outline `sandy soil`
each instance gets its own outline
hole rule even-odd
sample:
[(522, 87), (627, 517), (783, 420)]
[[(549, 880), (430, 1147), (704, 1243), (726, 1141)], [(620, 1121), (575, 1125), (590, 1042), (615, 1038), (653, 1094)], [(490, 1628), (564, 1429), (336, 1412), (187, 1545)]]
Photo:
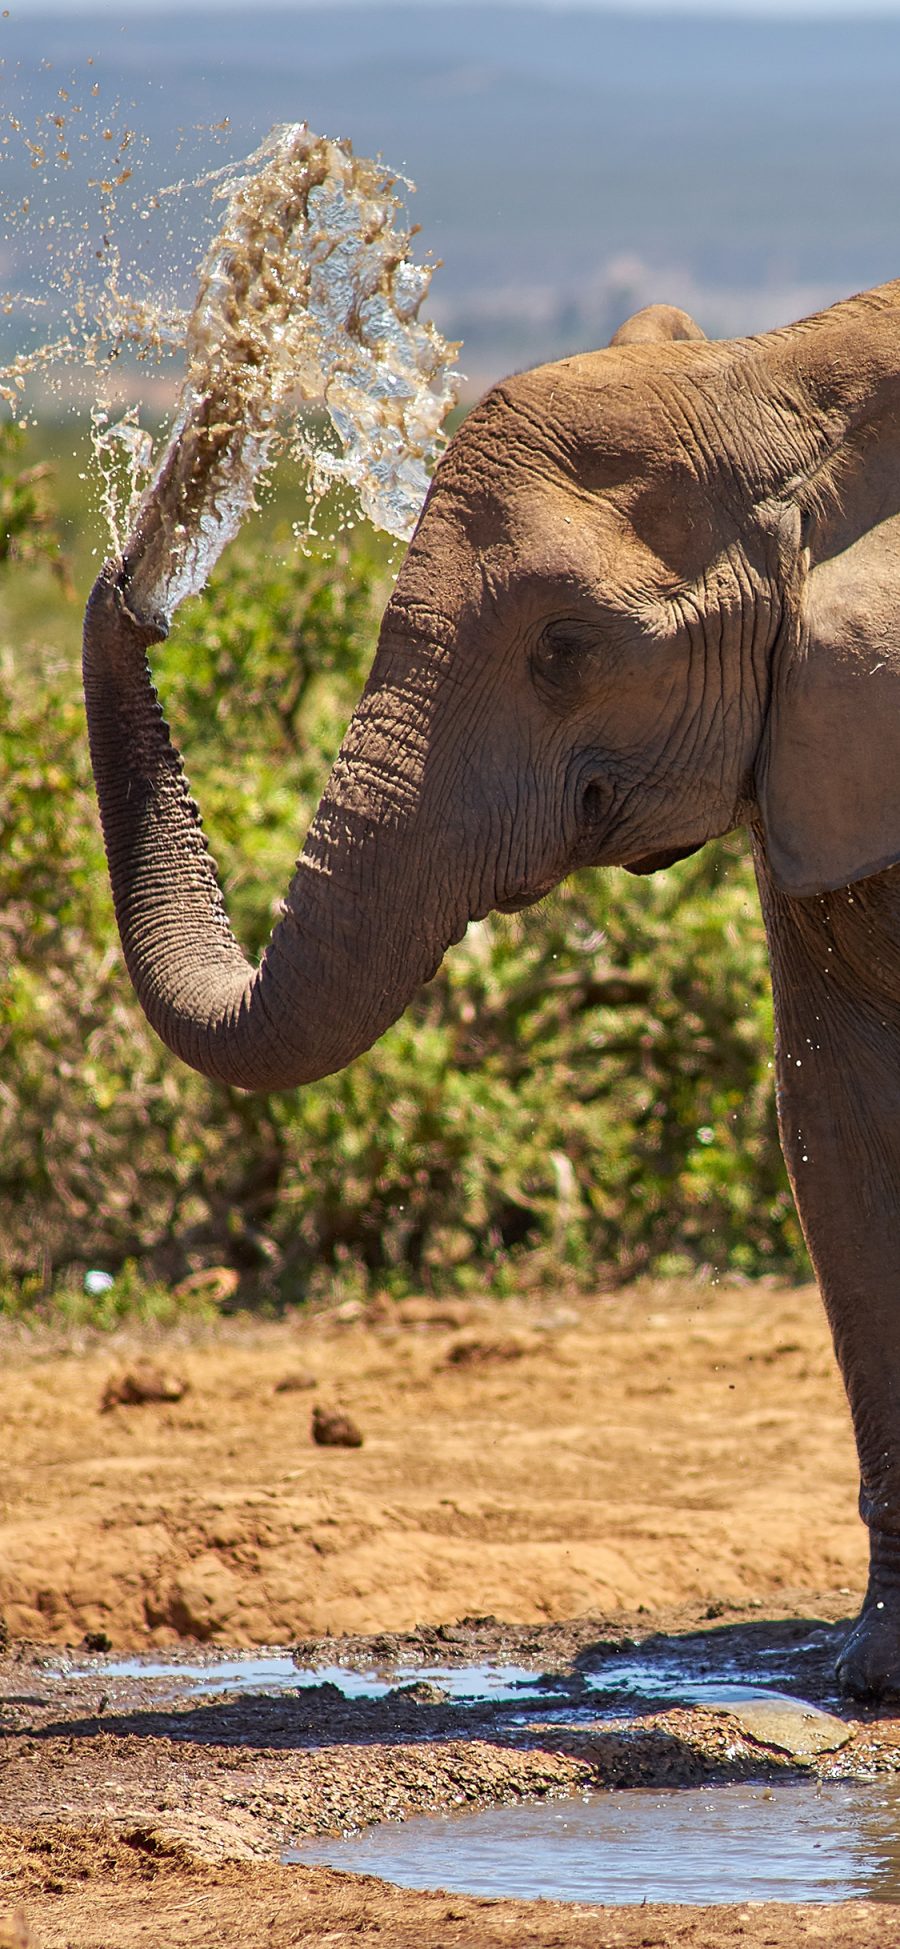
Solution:
[[(646, 1288), (578, 1307), (458, 1309), (456, 1326), (328, 1321), (260, 1329), (227, 1327), (220, 1338), (160, 1349), (155, 1357), (190, 1383), (181, 1402), (99, 1411), (106, 1384), (134, 1362), (134, 1348), (101, 1346), (76, 1355), (7, 1347), (0, 1389), (5, 1465), (0, 1492), (0, 1609), (12, 1637), (65, 1645), (102, 1629), (116, 1647), (171, 1643), (186, 1635), (232, 1644), (277, 1643), (316, 1633), (400, 1629), (486, 1611), (514, 1620), (567, 1618), (587, 1609), (770, 1597), (781, 1589), (842, 1587), (855, 1599), (864, 1576), (864, 1537), (856, 1515), (854, 1458), (847, 1414), (816, 1293), (748, 1287)], [(312, 1403), (345, 1407), (365, 1436), (361, 1449), (318, 1448), (309, 1439)], [(316, 1388), (277, 1392), (279, 1382), (309, 1376)]]
[[(46, 1656), (102, 1633), (114, 1648), (311, 1643), (308, 1657), (334, 1656), (325, 1634), (394, 1633), (492, 1614), (528, 1630), (474, 1623), (461, 1636), (560, 1668), (577, 1648), (611, 1642), (617, 1631), (738, 1633), (746, 1651), (854, 1611), (866, 1562), (848, 1419), (816, 1293), (763, 1286), (643, 1286), (617, 1298), (561, 1305), (380, 1308), (374, 1318), (328, 1316), (271, 1327), (227, 1322), (216, 1335), (66, 1349), (9, 1338), (0, 1389), (6, 1465), (0, 1495), (0, 1608), (12, 1642), (1, 1673), (0, 1941), (74, 1949), (317, 1943), (639, 1945), (900, 1944), (900, 1912), (891, 1907), (593, 1910), (402, 1894), (375, 1883), (277, 1865), (283, 1840), (353, 1818), (635, 1779), (722, 1778), (726, 1743), (731, 1778), (793, 1763), (701, 1714), (646, 1716), (624, 1755), (610, 1738), (508, 1737), (501, 1723), (473, 1722), (454, 1740), (436, 1702), (354, 1713), (314, 1693), (303, 1712), (272, 1699), (158, 1710), (104, 1688), (101, 1664), (67, 1695), (46, 1682)], [(900, 1725), (886, 1718), (851, 1723), (840, 1767), (898, 1771)], [(181, 1399), (101, 1408), (142, 1358), (188, 1386)], [(310, 1435), (313, 1405), (346, 1413), (364, 1437), (360, 1448), (317, 1446)], [(836, 1628), (803, 1675), (804, 1696), (827, 1698)]]

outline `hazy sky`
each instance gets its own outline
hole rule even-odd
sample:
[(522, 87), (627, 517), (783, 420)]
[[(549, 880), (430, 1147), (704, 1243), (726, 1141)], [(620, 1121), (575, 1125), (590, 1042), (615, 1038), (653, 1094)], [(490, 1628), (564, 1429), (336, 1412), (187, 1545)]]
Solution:
[[(742, 16), (762, 16), (779, 19), (820, 16), (856, 18), (876, 16), (900, 16), (900, 0), (612, 0), (557, 0), (528, 0), (528, 4), (553, 9), (579, 8), (627, 13), (652, 12), (677, 12)], [(159, 16), (167, 12), (236, 10), (246, 8), (247, 0), (9, 0), (8, 15), (21, 21), (43, 15), (89, 18), (103, 12), (121, 24), (143, 15)], [(279, 5), (289, 12), (328, 8), (336, 0), (263, 0), (263, 4)], [(435, 4), (455, 4), (457, 0), (410, 0), (423, 9)], [(385, 5), (385, 0), (355, 0), (355, 4), (370, 6)], [(500, 4), (514, 4), (516, 0), (500, 0)]]

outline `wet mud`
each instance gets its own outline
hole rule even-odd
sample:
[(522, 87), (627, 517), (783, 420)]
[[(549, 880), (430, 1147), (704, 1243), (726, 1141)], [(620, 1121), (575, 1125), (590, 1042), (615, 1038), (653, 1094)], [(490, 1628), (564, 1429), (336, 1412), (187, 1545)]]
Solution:
[[(182, 1400), (99, 1409), (112, 1372), (135, 1358), (134, 1345), (72, 1348), (10, 1343), (0, 1393), (14, 1437), (0, 1524), (8, 1647), (0, 1666), (0, 1942), (130, 1947), (147, 1941), (149, 1889), (154, 1944), (315, 1942), (625, 1944), (900, 1943), (900, 1912), (889, 1902), (632, 1908), (423, 1894), (282, 1859), (305, 1840), (413, 1817), (623, 1790), (754, 1784), (777, 1794), (803, 1782), (893, 1784), (900, 1771), (900, 1718), (846, 1707), (833, 1693), (833, 1660), (860, 1584), (852, 1448), (814, 1294), (654, 1289), (570, 1309), (542, 1327), (539, 1308), (510, 1309), (501, 1337), (519, 1336), (517, 1359), (453, 1362), (453, 1341), (482, 1323), (354, 1316), (265, 1329), (236, 1326), (151, 1350), (191, 1382)], [(579, 1556), (593, 1564), (630, 1522), (633, 1600), (565, 1605)], [(199, 1556), (231, 1579), (231, 1617), (161, 1604), (160, 1593)], [(350, 1411), (365, 1436), (361, 1449), (322, 1449), (311, 1440), (311, 1399)], [(277, 1511), (291, 1511), (294, 1631), (267, 1631), (288, 1571)], [(786, 1576), (817, 1548), (832, 1582)], [(450, 1605), (440, 1579), (422, 1602), (441, 1546), (454, 1583)], [(276, 1390), (300, 1365), (316, 1379), (314, 1391)], [(426, 1565), (410, 1593), (402, 1573), (418, 1549)], [(813, 1496), (802, 1441), (821, 1465)], [(311, 1597), (310, 1554), (326, 1591)]]

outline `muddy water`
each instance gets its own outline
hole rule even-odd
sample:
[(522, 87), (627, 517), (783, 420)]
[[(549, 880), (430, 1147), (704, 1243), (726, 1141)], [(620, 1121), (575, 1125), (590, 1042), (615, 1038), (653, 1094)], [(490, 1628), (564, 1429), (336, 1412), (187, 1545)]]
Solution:
[[(330, 1685), (346, 1699), (382, 1699), (407, 1686), (427, 1686), (446, 1700), (484, 1704), (553, 1699), (561, 1688), (522, 1666), (485, 1664), (459, 1667), (435, 1664), (397, 1665), (387, 1670), (357, 1670), (341, 1665), (298, 1666), (289, 1652), (196, 1661), (140, 1658), (104, 1660), (99, 1668), (106, 1682), (136, 1682), (166, 1696), (208, 1697), (223, 1692), (247, 1695), (264, 1695)], [(97, 1666), (81, 1669), (96, 1674)]]
[(750, 1901), (830, 1902), (862, 1897), (889, 1902), (900, 1901), (900, 1789), (882, 1786), (721, 1787), (604, 1793), (564, 1804), (550, 1802), (380, 1825), (342, 1841), (314, 1841), (286, 1851), (285, 1860), (375, 1875), (407, 1888), (446, 1889), (454, 1893), (600, 1903), (734, 1903)]
[[(0, 294), (5, 344), (16, 348), (0, 369), (0, 401), (24, 424), (50, 400), (63, 403), (73, 382), (91, 406), (100, 497), (112, 554), (126, 556), (134, 608), (169, 620), (183, 597), (202, 588), (218, 556), (250, 510), (274, 457), (289, 454), (315, 505), (333, 483), (344, 483), (373, 524), (402, 539), (412, 532), (458, 388), (451, 347), (419, 313), (435, 266), (415, 261), (398, 181), (385, 167), (296, 123), (277, 126), (251, 156), (173, 183), (151, 185), (147, 138), (126, 125), (93, 80), (85, 100), (83, 78), (60, 89), (58, 101), (30, 128), (24, 114), (7, 114), (6, 163), (17, 145), (30, 156), (34, 192), (18, 201), (0, 192), (14, 263), (27, 272), (26, 289)], [(152, 434), (143, 420), (158, 408), (158, 377), (169, 387), (180, 363), (182, 375), (169, 433)], [(141, 395), (124, 410), (117, 403), (117, 373), (131, 360)], [(40, 321), (52, 318), (58, 328), (40, 343)], [(213, 151), (222, 131), (208, 130)]]
[[(385, 169), (295, 123), (274, 129), (230, 190), (224, 220), (200, 270), (196, 300), (185, 326), (186, 372), (171, 437), (121, 543), (136, 613), (170, 618), (179, 602), (202, 588), (221, 551), (255, 502), (257, 486), (280, 441), (311, 457), (314, 494), (338, 478), (352, 485), (372, 522), (401, 538), (410, 536), (427, 487), (427, 463), (437, 451), (443, 419), (457, 396), (449, 346), (417, 316), (432, 274), (409, 260), (410, 233), (398, 226), (398, 203)], [(340, 441), (339, 453), (307, 444), (297, 406), (321, 398)]]
[[(68, 1660), (45, 1668), (45, 1683), (64, 1682), (66, 1693), (102, 1679), (106, 1716), (171, 1704), (177, 1712), (216, 1699), (309, 1699), (315, 1715), (347, 1706), (437, 1711), (429, 1736), (439, 1741), (544, 1739), (634, 1737), (643, 1716), (700, 1707), (708, 1726), (720, 1714), (738, 1735), (790, 1768), (776, 1785), (757, 1778), (696, 1788), (589, 1791), (576, 1798), (482, 1808), (477, 1814), (440, 1813), (369, 1825), (363, 1832), (301, 1841), (283, 1852), (284, 1861), (377, 1875), (400, 1886), (475, 1895), (557, 1899), (584, 1903), (798, 1901), (835, 1901), (863, 1895), (888, 1901), (900, 1899), (900, 1786), (883, 1779), (799, 1782), (798, 1770), (841, 1755), (853, 1729), (829, 1710), (777, 1685), (795, 1686), (797, 1661), (822, 1656), (827, 1630), (791, 1645), (768, 1646), (752, 1660), (700, 1639), (678, 1650), (664, 1641), (563, 1662), (556, 1671), (499, 1658), (467, 1663), (412, 1656), (371, 1660), (306, 1664), (287, 1649), (250, 1655)], [(725, 1744), (725, 1761), (739, 1748)]]
[(743, 1676), (732, 1660), (699, 1678), (694, 1657), (608, 1657), (599, 1672), (573, 1670), (543, 1673), (514, 1662), (447, 1663), (422, 1660), (353, 1665), (323, 1662), (307, 1666), (289, 1652), (276, 1652), (199, 1660), (129, 1658), (56, 1668), (56, 1680), (96, 1683), (99, 1677), (119, 1705), (126, 1707), (136, 1696), (164, 1707), (223, 1696), (248, 1699), (330, 1692), (333, 1703), (406, 1703), (450, 1710), (444, 1729), (449, 1737), (467, 1729), (472, 1735), (495, 1719), (511, 1737), (530, 1734), (538, 1725), (558, 1736), (568, 1730), (609, 1727), (659, 1709), (699, 1707), (708, 1714), (726, 1716), (752, 1741), (802, 1763), (840, 1752), (852, 1736), (845, 1722), (811, 1701)]
[(694, 1705), (728, 1710), (738, 1717), (748, 1717), (752, 1709), (781, 1713), (787, 1727), (795, 1714), (826, 1718), (817, 1708), (778, 1689), (774, 1681), (790, 1682), (791, 1672), (783, 1653), (764, 1673), (754, 1674), (733, 1660), (718, 1660), (707, 1668), (694, 1657), (632, 1655), (607, 1657), (597, 1669), (542, 1673), (515, 1662), (449, 1663), (399, 1660), (375, 1666), (330, 1664), (303, 1665), (287, 1650), (227, 1657), (111, 1658), (58, 1668), (60, 1676), (98, 1676), (113, 1685), (136, 1684), (162, 1698), (209, 1696), (226, 1692), (244, 1696), (267, 1695), (329, 1684), (346, 1699), (377, 1700), (410, 1686), (426, 1686), (443, 1700), (472, 1705), (521, 1704), (526, 1715), (539, 1707), (563, 1723), (628, 1716), (637, 1706)]
[[(814, 1786), (755, 1784), (593, 1794), (559, 1805), (554, 1801), (376, 1825), (363, 1833), (286, 1850), (285, 1860), (377, 1875), (401, 1886), (483, 1896), (627, 1904), (645, 1902), (839, 1901), (862, 1895), (893, 1902), (900, 1898), (900, 1789), (896, 1785), (818, 1784)], [(459, 1699), (517, 1698), (522, 1709), (507, 1720), (508, 1728), (539, 1720), (557, 1729), (626, 1720), (642, 1707), (695, 1706), (727, 1714), (743, 1733), (804, 1763), (817, 1754), (839, 1751), (850, 1735), (847, 1727), (830, 1713), (765, 1681), (791, 1681), (790, 1661), (781, 1653), (763, 1674), (744, 1669), (738, 1660), (704, 1658), (701, 1648), (694, 1657), (632, 1654), (608, 1656), (596, 1670), (553, 1677), (510, 1667), (433, 1671), (434, 1679), (453, 1679), (452, 1697)], [(816, 1653), (820, 1646), (814, 1637), (793, 1651)], [(338, 1684), (352, 1676), (334, 1668)]]
[(834, 1750), (845, 1742), (842, 1722), (795, 1692), (797, 1658), (821, 1653), (822, 1643), (816, 1637), (792, 1648), (792, 1657), (784, 1647), (755, 1662), (705, 1653), (701, 1643), (680, 1651), (643, 1647), (548, 1671), (508, 1659), (453, 1662), (401, 1655), (377, 1661), (305, 1663), (288, 1649), (229, 1655), (104, 1657), (55, 1663), (46, 1668), (49, 1681), (102, 1682), (126, 1699), (134, 1692), (166, 1703), (225, 1694), (253, 1698), (327, 1687), (347, 1701), (381, 1701), (415, 1688), (432, 1702), (472, 1708), (521, 1707), (520, 1713), (504, 1712), (508, 1725), (529, 1724), (538, 1712), (543, 1722), (559, 1726), (617, 1722), (641, 1711), (696, 1706), (728, 1715), (781, 1750), (792, 1754)]
[(7, 1799), (17, 1818), (46, 1819), (47, 1807), (78, 1805), (82, 1818), (158, 1821), (177, 1838), (204, 1835), (203, 1847), (381, 1876), (400, 1887), (584, 1903), (797, 1901), (900, 1900), (900, 1737), (891, 1715), (850, 1715), (833, 1694), (833, 1659), (841, 1628), (808, 1616), (800, 1620), (742, 1622), (629, 1636), (598, 1633), (596, 1622), (518, 1627), (487, 1618), (372, 1637), (323, 1638), (241, 1654), (210, 1646), (143, 1657), (37, 1653), (0, 1660), (0, 1708), (8, 1734)]

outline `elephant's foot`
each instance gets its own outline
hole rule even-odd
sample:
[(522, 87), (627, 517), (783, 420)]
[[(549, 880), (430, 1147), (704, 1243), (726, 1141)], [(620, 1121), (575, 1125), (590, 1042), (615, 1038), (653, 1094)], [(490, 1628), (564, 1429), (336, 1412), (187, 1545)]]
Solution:
[(873, 1536), (871, 1540), (871, 1560), (868, 1590), (861, 1614), (845, 1642), (837, 1662), (836, 1673), (842, 1692), (859, 1699), (900, 1699), (900, 1538)]

